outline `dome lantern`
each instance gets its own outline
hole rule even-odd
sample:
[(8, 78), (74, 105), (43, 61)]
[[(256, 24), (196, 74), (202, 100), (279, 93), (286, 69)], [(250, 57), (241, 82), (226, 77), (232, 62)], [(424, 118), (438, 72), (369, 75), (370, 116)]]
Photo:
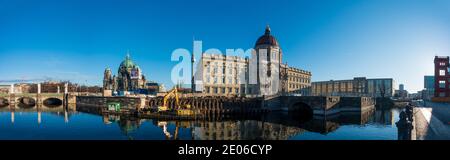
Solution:
[(265, 30), (265, 34), (258, 38), (258, 40), (256, 42), (255, 47), (259, 46), (260, 45), (266, 45), (275, 46), (279, 46), (279, 44), (275, 37), (271, 35), (271, 30), (269, 26), (270, 25), (267, 25)]

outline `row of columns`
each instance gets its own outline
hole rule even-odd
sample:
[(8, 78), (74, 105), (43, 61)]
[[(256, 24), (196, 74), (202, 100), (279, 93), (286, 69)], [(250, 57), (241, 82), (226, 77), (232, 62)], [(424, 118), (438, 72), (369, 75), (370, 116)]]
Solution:
[[(64, 95), (62, 100), (64, 105), (67, 104), (68, 104), (68, 83), (65, 83), (64, 86)], [(9, 103), (15, 102), (15, 96), (11, 96), (15, 94), (15, 89), (14, 84), (11, 84), (10, 89), (9, 95), (10, 93), (9, 99)], [(41, 85), (39, 82), (37, 85), (37, 92), (36, 99), (36, 103), (42, 103), (41, 100), (40, 93), (41, 95)], [(60, 86), (57, 86), (57, 94), (61, 93), (60, 92)]]
[[(15, 89), (14, 84), (11, 84), (10, 88), (10, 92), (8, 93), (13, 94), (15, 93)], [(68, 94), (68, 83), (65, 83), (64, 86), (64, 94)], [(41, 85), (39, 82), (37, 85), (37, 94), (41, 94)], [(57, 92), (59, 95), (60, 91), (60, 86), (57, 86)]]

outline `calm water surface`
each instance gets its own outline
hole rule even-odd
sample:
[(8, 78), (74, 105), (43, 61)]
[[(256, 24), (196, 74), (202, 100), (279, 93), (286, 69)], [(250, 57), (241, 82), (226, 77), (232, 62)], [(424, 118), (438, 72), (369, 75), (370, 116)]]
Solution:
[(143, 140), (157, 140), (174, 139), (189, 140), (193, 139), (199, 140), (318, 140), (397, 140), (397, 130), (395, 123), (398, 119), (399, 111), (395, 109), (387, 110), (374, 110), (363, 113), (359, 112), (344, 113), (331, 117), (315, 117), (311, 120), (306, 121), (298, 120), (297, 116), (286, 113), (272, 113), (264, 115), (241, 118), (221, 118), (214, 120), (188, 121), (161, 121), (149, 119), (140, 119), (115, 116), (104, 116), (73, 111), (66, 111), (61, 107), (37, 110), (33, 108), (29, 109), (18, 109), (12, 110), (8, 107), (0, 109), (0, 139), (27, 140), (78, 140), (126, 140), (130, 139)]

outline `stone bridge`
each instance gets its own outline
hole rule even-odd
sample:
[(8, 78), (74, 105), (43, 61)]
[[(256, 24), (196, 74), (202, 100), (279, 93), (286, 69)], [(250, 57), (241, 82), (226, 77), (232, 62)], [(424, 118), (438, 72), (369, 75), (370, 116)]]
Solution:
[(67, 94), (59, 93), (61, 94), (55, 93), (44, 93), (40, 94), (34, 93), (29, 93), (25, 94), (18, 94), (0, 95), (0, 106), (15, 105), (13, 106), (22, 105), (26, 105), (30, 107), (39, 106), (37, 105), (53, 106), (57, 106), (70, 104), (74, 104), (75, 102), (75, 95)]
[(0, 106), (9, 106), (7, 105), (17, 106), (17, 104), (20, 106), (35, 107), (43, 104), (47, 106), (57, 106), (70, 104), (74, 104), (76, 100), (76, 96), (72, 94), (69, 94), (67, 90), (67, 84), (66, 84), (64, 93), (59, 93), (59, 89), (58, 88), (58, 93), (41, 93), (41, 88), (39, 83), (38, 85), (38, 89), (37, 93), (14, 93), (14, 85), (11, 85), (10, 93), (6, 94), (0, 94)]

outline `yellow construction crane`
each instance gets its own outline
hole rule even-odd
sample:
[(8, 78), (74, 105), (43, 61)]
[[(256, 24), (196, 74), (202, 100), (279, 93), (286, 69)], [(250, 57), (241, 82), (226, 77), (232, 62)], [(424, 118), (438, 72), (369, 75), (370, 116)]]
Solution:
[(179, 100), (177, 88), (175, 86), (175, 88), (168, 92), (163, 98), (163, 104), (162, 106), (158, 106), (158, 112), (165, 112), (169, 111), (168, 102), (168, 100), (172, 95), (175, 96), (176, 106), (174, 110), (174, 112), (175, 110), (177, 115), (185, 115), (183, 116), (189, 115), (193, 115), (194, 113), (191, 109), (191, 105), (188, 104), (184, 105), (180, 105)]

